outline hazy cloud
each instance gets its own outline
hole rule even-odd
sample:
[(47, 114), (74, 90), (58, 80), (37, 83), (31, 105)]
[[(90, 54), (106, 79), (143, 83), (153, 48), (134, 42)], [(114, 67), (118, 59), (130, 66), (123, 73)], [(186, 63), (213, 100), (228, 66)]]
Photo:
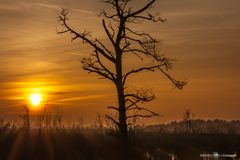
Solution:
[[(58, 10), (60, 11), (62, 8), (67, 8), (66, 6), (62, 5), (50, 4), (38, 3), (34, 3), (32, 4), (37, 6), (51, 9)], [(93, 12), (88, 10), (84, 10), (78, 9), (69, 8), (70, 11), (81, 13), (92, 15), (97, 15)]]
[[(70, 107), (78, 109), (76, 106), (84, 106), (89, 109), (92, 105), (101, 106), (106, 106), (110, 103), (116, 104), (107, 97), (108, 93), (111, 95), (114, 91), (114, 87), (112, 87), (105, 81), (99, 81), (97, 76), (89, 75), (81, 69), (78, 59), (89, 54), (93, 51), (78, 41), (71, 43), (70, 41), (71, 35), (56, 35), (57, 19), (61, 7), (70, 9), (70, 15), (69, 24), (79, 31), (87, 30), (92, 31), (94, 37), (99, 37), (104, 40), (101, 23), (96, 14), (102, 7), (107, 7), (96, 0), (87, 1), (82, 0), (0, 0), (0, 18), (2, 22), (0, 28), (0, 71), (1, 75), (0, 80), (0, 108), (6, 112), (6, 106), (12, 106), (13, 109), (22, 101), (7, 101), (6, 97), (14, 97), (22, 95), (20, 91), (24, 86), (32, 81), (43, 81), (49, 83), (42, 86), (54, 87), (54, 91), (49, 91), (55, 100), (69, 102)], [(155, 89), (156, 95), (160, 97), (159, 101), (152, 104), (156, 111), (163, 113), (167, 116), (174, 118), (179, 117), (179, 110), (183, 110), (189, 107), (193, 111), (204, 113), (209, 116), (217, 116), (214, 110), (220, 107), (223, 111), (226, 106), (232, 108), (232, 113), (239, 111), (236, 106), (240, 105), (238, 100), (240, 85), (237, 83), (240, 78), (238, 72), (240, 65), (239, 61), (240, 55), (240, 20), (239, 22), (240, 12), (239, 8), (240, 2), (237, 0), (165, 0), (160, 0), (152, 11), (160, 12), (163, 17), (168, 19), (167, 23), (153, 24), (155, 25), (142, 24), (133, 29), (149, 32), (159, 39), (163, 40), (164, 45), (161, 49), (162, 53), (168, 56), (179, 59), (176, 63), (175, 69), (173, 73), (179, 78), (188, 78), (190, 82), (186, 89), (180, 92), (171, 90), (171, 85), (165, 81), (160, 74), (149, 74), (149, 76), (140, 76), (135, 80), (136, 86), (143, 86), (146, 81)], [(136, 1), (130, 4), (137, 8), (142, 3), (147, 1)], [(88, 102), (82, 102), (80, 97), (90, 98)], [(96, 95), (104, 95), (95, 97), (98, 100), (90, 101)], [(137, 61), (132, 60), (132, 66)], [(236, 102), (229, 104), (230, 100)], [(21, 86), (16, 82), (22, 82)], [(225, 92), (229, 92), (229, 96)]]

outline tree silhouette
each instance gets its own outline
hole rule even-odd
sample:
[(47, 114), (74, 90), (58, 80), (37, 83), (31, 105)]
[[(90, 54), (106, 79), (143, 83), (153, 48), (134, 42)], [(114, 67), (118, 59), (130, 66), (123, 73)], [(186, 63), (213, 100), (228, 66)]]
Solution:
[(192, 133), (193, 132), (192, 123), (192, 122), (194, 118), (195, 114), (194, 114), (188, 109), (187, 108), (184, 112), (183, 117), (183, 121), (185, 125), (185, 130), (186, 134)]
[(22, 125), (23, 128), (28, 129), (30, 128), (30, 120), (29, 109), (27, 105), (24, 105), (23, 107), (24, 111), (22, 115), (19, 115), (19, 116), (23, 121), (23, 127)]
[[(110, 80), (115, 85), (118, 99), (118, 106), (112, 106), (107, 108), (117, 111), (118, 115), (118, 119), (106, 114), (106, 117), (114, 122), (118, 127), (122, 137), (127, 140), (128, 136), (128, 127), (127, 120), (136, 117), (147, 117), (158, 116), (160, 115), (144, 107), (139, 106), (139, 104), (152, 101), (155, 97), (151, 90), (145, 89), (141, 89), (134, 91), (127, 90), (128, 78), (144, 71), (159, 71), (171, 81), (177, 89), (182, 89), (186, 82), (174, 79), (168, 72), (172, 67), (173, 60), (159, 54), (158, 47), (159, 41), (151, 36), (150, 34), (143, 32), (135, 31), (135, 25), (141, 25), (142, 22), (147, 21), (155, 23), (166, 21), (157, 14), (148, 13), (150, 9), (157, 0), (152, 0), (148, 2), (141, 8), (135, 10), (128, 5), (131, 0), (105, 0), (102, 2), (109, 6), (109, 9), (103, 10), (100, 14), (102, 21), (102, 26), (105, 32), (107, 39), (110, 43), (110, 45), (106, 45), (106, 41), (105, 43), (97, 38), (93, 39), (88, 31), (80, 32), (75, 31), (68, 23), (68, 11), (63, 8), (59, 17), (59, 22), (62, 30), (58, 31), (59, 34), (68, 33), (73, 34), (72, 41), (79, 39), (85, 44), (89, 45), (94, 51), (89, 58), (84, 58), (81, 60), (82, 68), (90, 73), (95, 73), (101, 77)], [(152, 59), (153, 65), (141, 67), (139, 66), (131, 70), (124, 72), (123, 69), (123, 62), (128, 60), (122, 56), (130, 55), (132, 54), (143, 61), (147, 59)], [(138, 110), (140, 114), (130, 114), (133, 110)], [(106, 61), (110, 65), (106, 65)], [(113, 67), (108, 67), (112, 65)]]

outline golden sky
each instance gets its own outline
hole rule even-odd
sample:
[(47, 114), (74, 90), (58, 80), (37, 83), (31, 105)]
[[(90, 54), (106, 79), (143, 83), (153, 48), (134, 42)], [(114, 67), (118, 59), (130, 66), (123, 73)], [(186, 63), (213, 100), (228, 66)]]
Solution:
[[(20, 106), (26, 103), (26, 95), (35, 90), (41, 90), (44, 94), (48, 108), (59, 108), (63, 110), (66, 118), (75, 119), (80, 115), (84, 117), (93, 117), (98, 113), (110, 112), (105, 107), (117, 104), (116, 103), (114, 86), (106, 80), (99, 80), (97, 76), (89, 74), (82, 70), (78, 59), (91, 53), (91, 49), (77, 41), (72, 42), (69, 35), (56, 35), (57, 17), (61, 7), (69, 8), (70, 23), (77, 31), (92, 30), (92, 36), (104, 40), (104, 36), (100, 18), (95, 14), (106, 6), (102, 5), (99, 0), (0, 0), (0, 7), (0, 91), (0, 117), (15, 119), (21, 110)], [(184, 110), (189, 109), (199, 118), (214, 118), (239, 119), (240, 115), (240, 76), (239, 72), (240, 64), (240, 12), (239, 8), (240, 4), (240, 0), (159, 0), (153, 9), (159, 12), (168, 21), (163, 24), (143, 24), (137, 27), (140, 31), (145, 30), (164, 42), (160, 52), (170, 57), (178, 59), (171, 74), (180, 79), (188, 78), (189, 84), (181, 91), (173, 88), (172, 84), (159, 73), (150, 73), (142, 74), (131, 80), (133, 88), (150, 87), (156, 93), (157, 99), (147, 105), (155, 111), (165, 115), (160, 121), (166, 121), (174, 119), (180, 119)], [(140, 62), (130, 59), (130, 66)], [(142, 0), (138, 5), (146, 1)], [(133, 7), (139, 7), (135, 3)]]

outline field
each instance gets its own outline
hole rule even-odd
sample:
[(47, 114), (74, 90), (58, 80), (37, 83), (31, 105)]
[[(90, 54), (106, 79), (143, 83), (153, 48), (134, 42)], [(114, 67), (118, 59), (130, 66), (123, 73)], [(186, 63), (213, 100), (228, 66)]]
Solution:
[(240, 135), (220, 134), (183, 134), (185, 133), (178, 134), (176, 133), (168, 134), (157, 132), (152, 132), (141, 130), (136, 131), (132, 136), (131, 141), (123, 143), (119, 137), (111, 135), (105, 130), (87, 128), (81, 129), (77, 127), (73, 128), (55, 128), (29, 129), (8, 127), (10, 128), (1, 128), (0, 133), (0, 159), (3, 160), (7, 159), (12, 160), (16, 159), (51, 160), (121, 160), (125, 159), (134, 160), (155, 160), (171, 160), (175, 159), (184, 160), (196, 160), (201, 159), (199, 155), (202, 153), (212, 153), (216, 151), (220, 153), (237, 153), (240, 146)]

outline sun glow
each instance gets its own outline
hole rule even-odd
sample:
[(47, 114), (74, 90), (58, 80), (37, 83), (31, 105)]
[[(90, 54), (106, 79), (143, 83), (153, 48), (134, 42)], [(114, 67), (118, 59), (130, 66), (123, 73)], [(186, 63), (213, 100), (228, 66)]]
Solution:
[(35, 94), (31, 94), (29, 98), (32, 105), (36, 107), (39, 106), (42, 100), (42, 95), (39, 93), (33, 93)]

